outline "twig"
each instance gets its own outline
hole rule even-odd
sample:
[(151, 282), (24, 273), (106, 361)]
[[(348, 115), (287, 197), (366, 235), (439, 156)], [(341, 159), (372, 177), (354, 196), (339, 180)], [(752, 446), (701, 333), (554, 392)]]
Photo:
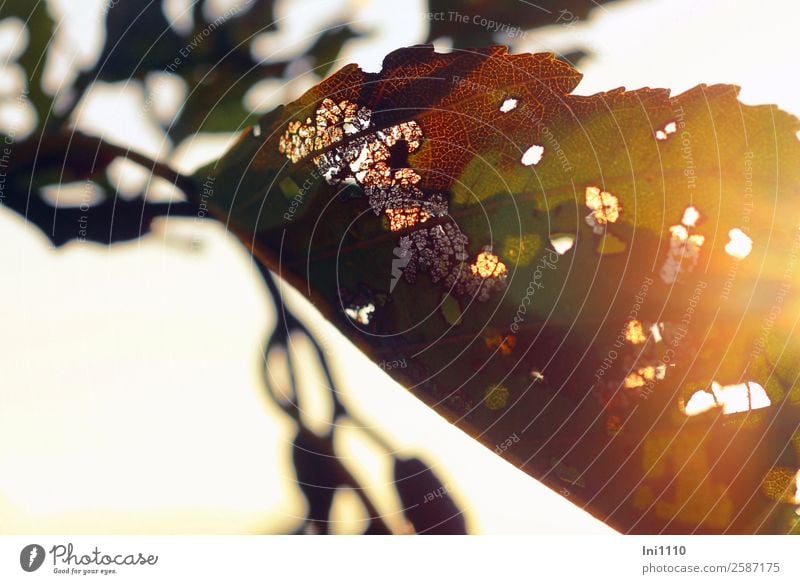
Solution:
[[(317, 444), (316, 451), (334, 453), (334, 438), (333, 434), (337, 421), (343, 417), (353, 418), (339, 398), (335, 380), (324, 352), (316, 337), (286, 306), (272, 272), (260, 263), (255, 262), (273, 300), (277, 317), (277, 322), (265, 346), (264, 380), (267, 392), (273, 401), (294, 420), (307, 440)], [(318, 436), (304, 425), (299, 414), (300, 408), (298, 401), (294, 373), (294, 366), (288, 345), (292, 332), (300, 332), (308, 338), (314, 349), (325, 376), (333, 404), (333, 414), (329, 431), (323, 436)], [(269, 349), (282, 344), (287, 352), (290, 380), (295, 398), (294, 403), (288, 404), (279, 399), (269, 381), (269, 376), (266, 370), (266, 360)], [(362, 502), (370, 519), (370, 533), (392, 533), (381, 517), (376, 508), (362, 487), (340, 459), (333, 454), (326, 459), (328, 463), (334, 465), (339, 481), (353, 489)], [(378, 437), (378, 442), (383, 446), (388, 447), (384, 441)], [(371, 432), (373, 438), (377, 437)]]
[[(106, 244), (135, 239), (148, 231), (153, 218), (163, 216), (199, 216), (195, 193), (195, 186), (191, 178), (176, 171), (166, 164), (155, 161), (144, 155), (79, 132), (71, 132), (33, 138), (14, 144), (7, 171), (9, 188), (7, 195), (2, 201), (3, 205), (19, 214), (49, 237), (53, 245), (60, 246), (72, 240), (82, 240)], [(41, 197), (34, 177), (44, 170), (58, 169), (63, 182), (89, 180), (107, 167), (116, 158), (125, 158), (145, 168), (154, 175), (161, 177), (178, 187), (189, 200), (188, 202), (152, 203), (141, 197), (130, 201), (113, 196), (96, 205), (77, 207), (56, 207)]]
[(193, 198), (196, 188), (192, 178), (173, 169), (167, 164), (156, 161), (145, 155), (129, 149), (80, 132), (61, 132), (36, 138), (30, 138), (13, 146), (13, 154), (9, 165), (8, 174), (12, 176), (31, 175), (40, 168), (60, 168), (74, 180), (86, 179), (105, 169), (117, 158), (127, 159), (141, 166), (154, 175), (166, 180), (181, 190), (189, 198)]

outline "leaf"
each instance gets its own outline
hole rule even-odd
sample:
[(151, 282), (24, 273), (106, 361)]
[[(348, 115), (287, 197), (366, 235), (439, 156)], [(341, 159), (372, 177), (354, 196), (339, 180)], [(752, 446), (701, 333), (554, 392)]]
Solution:
[(394, 458), (394, 479), (396, 489), (403, 505), (403, 512), (418, 534), (434, 535), (439, 534), (466, 534), (467, 532), (462, 512), (450, 496), (448, 487), (444, 485), (431, 469), (418, 458)]
[(335, 455), (328, 441), (321, 439), (304, 429), (299, 429), (292, 444), (292, 458), (297, 478), (297, 483), (308, 503), (307, 522), (314, 533), (327, 533), (329, 518), (336, 489), (345, 484), (338, 467), (334, 462)]
[[(170, 135), (178, 140), (193, 132), (226, 132), (237, 131), (256, 120), (248, 118), (252, 115), (244, 106), (245, 95), (257, 82), (267, 77), (280, 77), (291, 62), (282, 61), (262, 63), (254, 61), (250, 53), (250, 45), (255, 36), (272, 28), (271, 11), (267, 6), (256, 6), (232, 20), (229, 26), (222, 25), (219, 30), (221, 40), (203, 44), (203, 48), (195, 58), (195, 64), (182, 73), (190, 84), (189, 94), (177, 121), (168, 128)], [(312, 70), (323, 77), (335, 63), (338, 56), (346, 42), (359, 36), (347, 24), (329, 28), (319, 34), (318, 38), (306, 52), (305, 56), (309, 57)], [(249, 22), (248, 26), (242, 26), (243, 21)]]
[[(389, 373), (436, 411), (534, 477), (622, 532), (787, 533), (796, 529), (789, 502), (768, 497), (762, 485), (774, 467), (798, 469), (800, 412), (797, 352), (800, 157), (799, 120), (771, 106), (749, 106), (738, 102), (736, 86), (702, 85), (673, 98), (666, 89), (613, 90), (590, 96), (573, 95), (581, 74), (549, 54), (511, 55), (502, 46), (440, 55), (424, 45), (391, 52), (378, 74), (348, 65), (297, 100), (264, 116), (221, 160), (200, 171), (193, 180), (206, 186), (204, 201), (268, 265), (305, 294), (325, 316), (375, 361), (405, 359), (409, 366)], [(572, 247), (553, 243), (569, 235)]]
[[(232, 6), (220, 16), (213, 17), (206, 14), (204, 0), (194, 5), (194, 25), (191, 31), (183, 36), (173, 29), (163, 12), (161, 2), (150, 0), (144, 5), (120, 2), (112, 5), (107, 12), (107, 39), (94, 71), (82, 73), (78, 85), (85, 85), (95, 78), (107, 81), (122, 81), (131, 78), (142, 80), (151, 72), (175, 74), (187, 83), (188, 94), (179, 114), (165, 128), (172, 140), (177, 143), (195, 132), (231, 132), (239, 130), (250, 121), (251, 112), (245, 107), (243, 99), (256, 82), (268, 77), (280, 77), (289, 65), (288, 61), (262, 62), (253, 59), (251, 52), (252, 41), (259, 35), (274, 29), (273, 0), (257, 0)], [(359, 35), (344, 24), (327, 28), (306, 52), (316, 73), (324, 75), (335, 62), (345, 43)], [(147, 101), (160, 99), (157, 90)]]
[[(133, 79), (144, 80), (147, 75), (154, 72), (177, 75), (186, 81), (189, 93), (177, 118), (166, 129), (176, 142), (197, 131), (237, 131), (249, 113), (242, 104), (242, 98), (255, 80), (279, 73), (284, 65), (257, 67), (248, 53), (253, 35), (272, 27), (272, 0), (265, 0), (249, 3), (247, 7), (233, 6), (221, 16), (210, 20), (204, 16), (204, 2), (196, 2), (194, 11), (195, 23), (191, 31), (182, 36), (171, 26), (162, 9), (162, 2), (148, 0), (146, 4), (118, 2), (110, 6), (106, 16), (106, 42), (93, 70), (82, 73), (76, 85), (85, 86), (95, 78), (111, 82)], [(145, 104), (160, 99), (159, 91), (155, 91)]]
[(131, 78), (142, 79), (150, 71), (163, 70), (172, 63), (184, 61), (181, 50), (186, 54), (188, 48), (185, 41), (170, 25), (162, 9), (162, 2), (155, 0), (147, 0), (146, 4), (130, 2), (118, 2), (110, 4), (106, 16), (106, 40), (96, 65), (96, 77), (106, 81), (126, 81)]

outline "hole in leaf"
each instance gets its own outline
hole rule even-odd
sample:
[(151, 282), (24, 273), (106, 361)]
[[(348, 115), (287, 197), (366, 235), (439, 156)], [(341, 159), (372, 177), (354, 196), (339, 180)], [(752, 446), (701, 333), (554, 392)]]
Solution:
[(749, 255), (752, 250), (753, 243), (751, 238), (745, 234), (740, 228), (735, 228), (730, 230), (728, 234), (730, 239), (724, 248), (726, 253), (731, 256), (738, 259), (743, 259)]
[(716, 401), (711, 393), (704, 390), (699, 390), (694, 393), (686, 403), (684, 409), (687, 416), (695, 416), (715, 408), (717, 405)]
[(503, 113), (507, 113), (511, 111), (516, 108), (518, 104), (518, 100), (513, 98), (506, 98), (503, 102), (499, 110)]
[(553, 248), (559, 255), (563, 255), (573, 247), (575, 242), (575, 236), (568, 234), (559, 234), (554, 236), (549, 240)]
[(771, 402), (762, 385), (752, 381), (733, 385), (723, 386), (714, 380), (711, 385), (711, 391), (699, 390), (692, 395), (684, 407), (685, 413), (689, 416), (694, 416), (718, 407), (722, 407), (722, 413), (726, 415), (760, 409), (770, 406)]
[(657, 343), (662, 341), (663, 337), (661, 333), (664, 327), (663, 323), (654, 323), (649, 329), (652, 336), (655, 342)]
[(663, 129), (657, 130), (655, 134), (656, 139), (662, 141), (667, 140), (668, 136), (675, 133), (677, 129), (676, 122), (673, 121), (666, 124)]
[(681, 222), (684, 226), (689, 227), (695, 227), (697, 222), (700, 218), (700, 214), (698, 210), (693, 206), (688, 206), (685, 210), (682, 217)]
[(401, 208), (387, 208), (385, 212), (389, 220), (389, 226), (391, 231), (396, 231), (413, 227), (419, 223), (423, 223), (430, 218), (430, 214), (417, 205)]
[[(420, 270), (429, 273), (432, 283), (441, 281), (456, 295), (475, 293), (479, 301), (487, 301), (492, 291), (505, 286), (506, 266), (489, 251), (482, 253), (468, 271), (462, 264), (468, 259), (467, 247), (469, 240), (454, 222), (443, 223), (427, 229), (418, 227), (430, 217), (445, 217), (448, 210), (447, 200), (440, 193), (427, 193), (416, 187), (422, 176), (408, 166), (408, 154), (419, 149), (423, 136), (422, 128), (413, 120), (378, 130), (372, 128), (371, 111), (347, 100), (337, 103), (326, 97), (316, 111), (315, 117), (292, 121), (279, 141), (278, 150), (294, 163), (310, 155), (328, 184), (338, 185), (350, 178), (362, 189), (376, 215), (385, 214), (390, 231), (418, 228), (400, 239), (401, 256), (405, 266), (402, 272), (407, 282), (414, 283)], [(358, 322), (369, 318), (357, 312), (360, 302), (350, 306), (351, 317)], [(370, 134), (360, 135), (363, 130), (372, 130)], [(318, 155), (312, 154), (322, 149), (326, 151)]]
[(537, 145), (533, 145), (526, 150), (521, 159), (522, 164), (526, 166), (536, 165), (540, 162), (543, 156), (544, 150), (543, 146)]
[(670, 249), (666, 260), (660, 272), (660, 276), (665, 283), (673, 283), (680, 273), (692, 271), (698, 262), (700, 250), (705, 240), (704, 236), (697, 234), (690, 235), (688, 229), (683, 225), (672, 225), (670, 229)]
[(472, 274), (485, 279), (490, 278), (499, 278), (503, 276), (507, 273), (507, 268), (504, 263), (500, 261), (499, 257), (491, 252), (491, 247), (485, 247), (483, 252), (479, 253), (474, 263), (470, 264), (470, 269)]
[(639, 344), (644, 343), (647, 339), (644, 333), (643, 327), (641, 322), (635, 319), (631, 319), (626, 325), (625, 330), (625, 340), (632, 344)]
[(632, 389), (643, 387), (649, 382), (664, 379), (666, 372), (666, 365), (662, 364), (655, 365), (649, 365), (639, 368), (635, 371), (631, 372), (624, 380), (623, 385), (625, 388)]
[(252, 128), (252, 136), (255, 137), (260, 137), (262, 132), (260, 124), (255, 124)]
[(541, 381), (545, 380), (543, 375), (539, 370), (533, 369), (530, 373), (530, 377), (532, 381)]
[(293, 163), (307, 156), (312, 152), (324, 148), (342, 140), (345, 134), (349, 135), (368, 128), (371, 120), (371, 109), (359, 107), (356, 103), (346, 100), (337, 103), (326, 97), (317, 109), (314, 120), (309, 116), (304, 122), (295, 120), (288, 123), (286, 131), (279, 141), (279, 152), (286, 155)]
[(370, 303), (362, 306), (345, 308), (344, 312), (350, 319), (359, 324), (364, 325), (368, 325), (375, 310), (374, 304)]
[(610, 193), (605, 191), (601, 191), (598, 187), (591, 186), (586, 188), (585, 195), (585, 204), (591, 210), (590, 214), (586, 216), (586, 222), (596, 234), (604, 234), (606, 224), (616, 222), (619, 218), (621, 212), (621, 208), (617, 197)]
[(492, 291), (504, 287), (506, 283), (507, 268), (491, 251), (491, 246), (486, 246), (475, 262), (466, 269), (462, 263), (468, 259), (467, 245), (468, 239), (454, 223), (447, 223), (427, 229), (419, 229), (401, 238), (400, 245), (405, 258), (408, 253), (409, 260), (403, 272), (404, 278), (410, 283), (415, 283), (418, 270), (427, 271), (433, 282), (443, 281), (455, 295), (476, 294), (479, 301), (487, 301)]

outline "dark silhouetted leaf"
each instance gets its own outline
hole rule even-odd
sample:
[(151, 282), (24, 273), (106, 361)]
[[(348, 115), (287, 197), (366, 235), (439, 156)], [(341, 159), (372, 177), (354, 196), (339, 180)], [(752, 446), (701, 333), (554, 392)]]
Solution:
[(450, 496), (447, 486), (443, 484), (430, 468), (417, 458), (396, 458), (394, 462), (394, 476), (395, 486), (403, 506), (403, 512), (418, 534), (467, 534), (463, 515)]
[(164, 14), (161, 0), (147, 0), (143, 2), (116, 2), (110, 6), (106, 15), (106, 38), (104, 47), (97, 61), (97, 78), (107, 81), (125, 81), (131, 78), (141, 79), (152, 71), (161, 71), (171, 64), (180, 63), (186, 59), (181, 53), (182, 49), (188, 53), (186, 42), (170, 25)]
[(327, 533), (329, 517), (336, 489), (343, 484), (333, 451), (328, 440), (322, 439), (305, 429), (300, 429), (295, 437), (292, 447), (292, 458), (297, 476), (298, 486), (304, 494), (309, 506), (307, 514), (307, 520), (311, 529), (316, 533)]

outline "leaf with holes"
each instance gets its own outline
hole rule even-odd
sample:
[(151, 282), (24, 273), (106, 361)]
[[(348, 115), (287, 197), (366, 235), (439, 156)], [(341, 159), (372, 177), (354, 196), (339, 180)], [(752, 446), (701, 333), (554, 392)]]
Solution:
[(441, 55), (424, 45), (388, 54), (379, 74), (347, 66), (295, 101), (264, 116), (222, 159), (197, 173), (203, 204), (228, 224), (259, 257), (305, 294), (336, 326), (377, 362), (401, 361), (408, 366), (388, 371), (419, 398), (491, 449), (612, 526), (626, 532), (779, 533), (797, 531), (795, 474), (800, 466), (800, 390), (795, 327), (798, 314), (800, 157), (799, 120), (771, 106), (749, 106), (738, 102), (736, 86), (699, 86), (673, 98), (667, 89), (614, 90), (586, 97), (573, 93), (581, 74), (548, 54), (510, 55), (503, 46)]

